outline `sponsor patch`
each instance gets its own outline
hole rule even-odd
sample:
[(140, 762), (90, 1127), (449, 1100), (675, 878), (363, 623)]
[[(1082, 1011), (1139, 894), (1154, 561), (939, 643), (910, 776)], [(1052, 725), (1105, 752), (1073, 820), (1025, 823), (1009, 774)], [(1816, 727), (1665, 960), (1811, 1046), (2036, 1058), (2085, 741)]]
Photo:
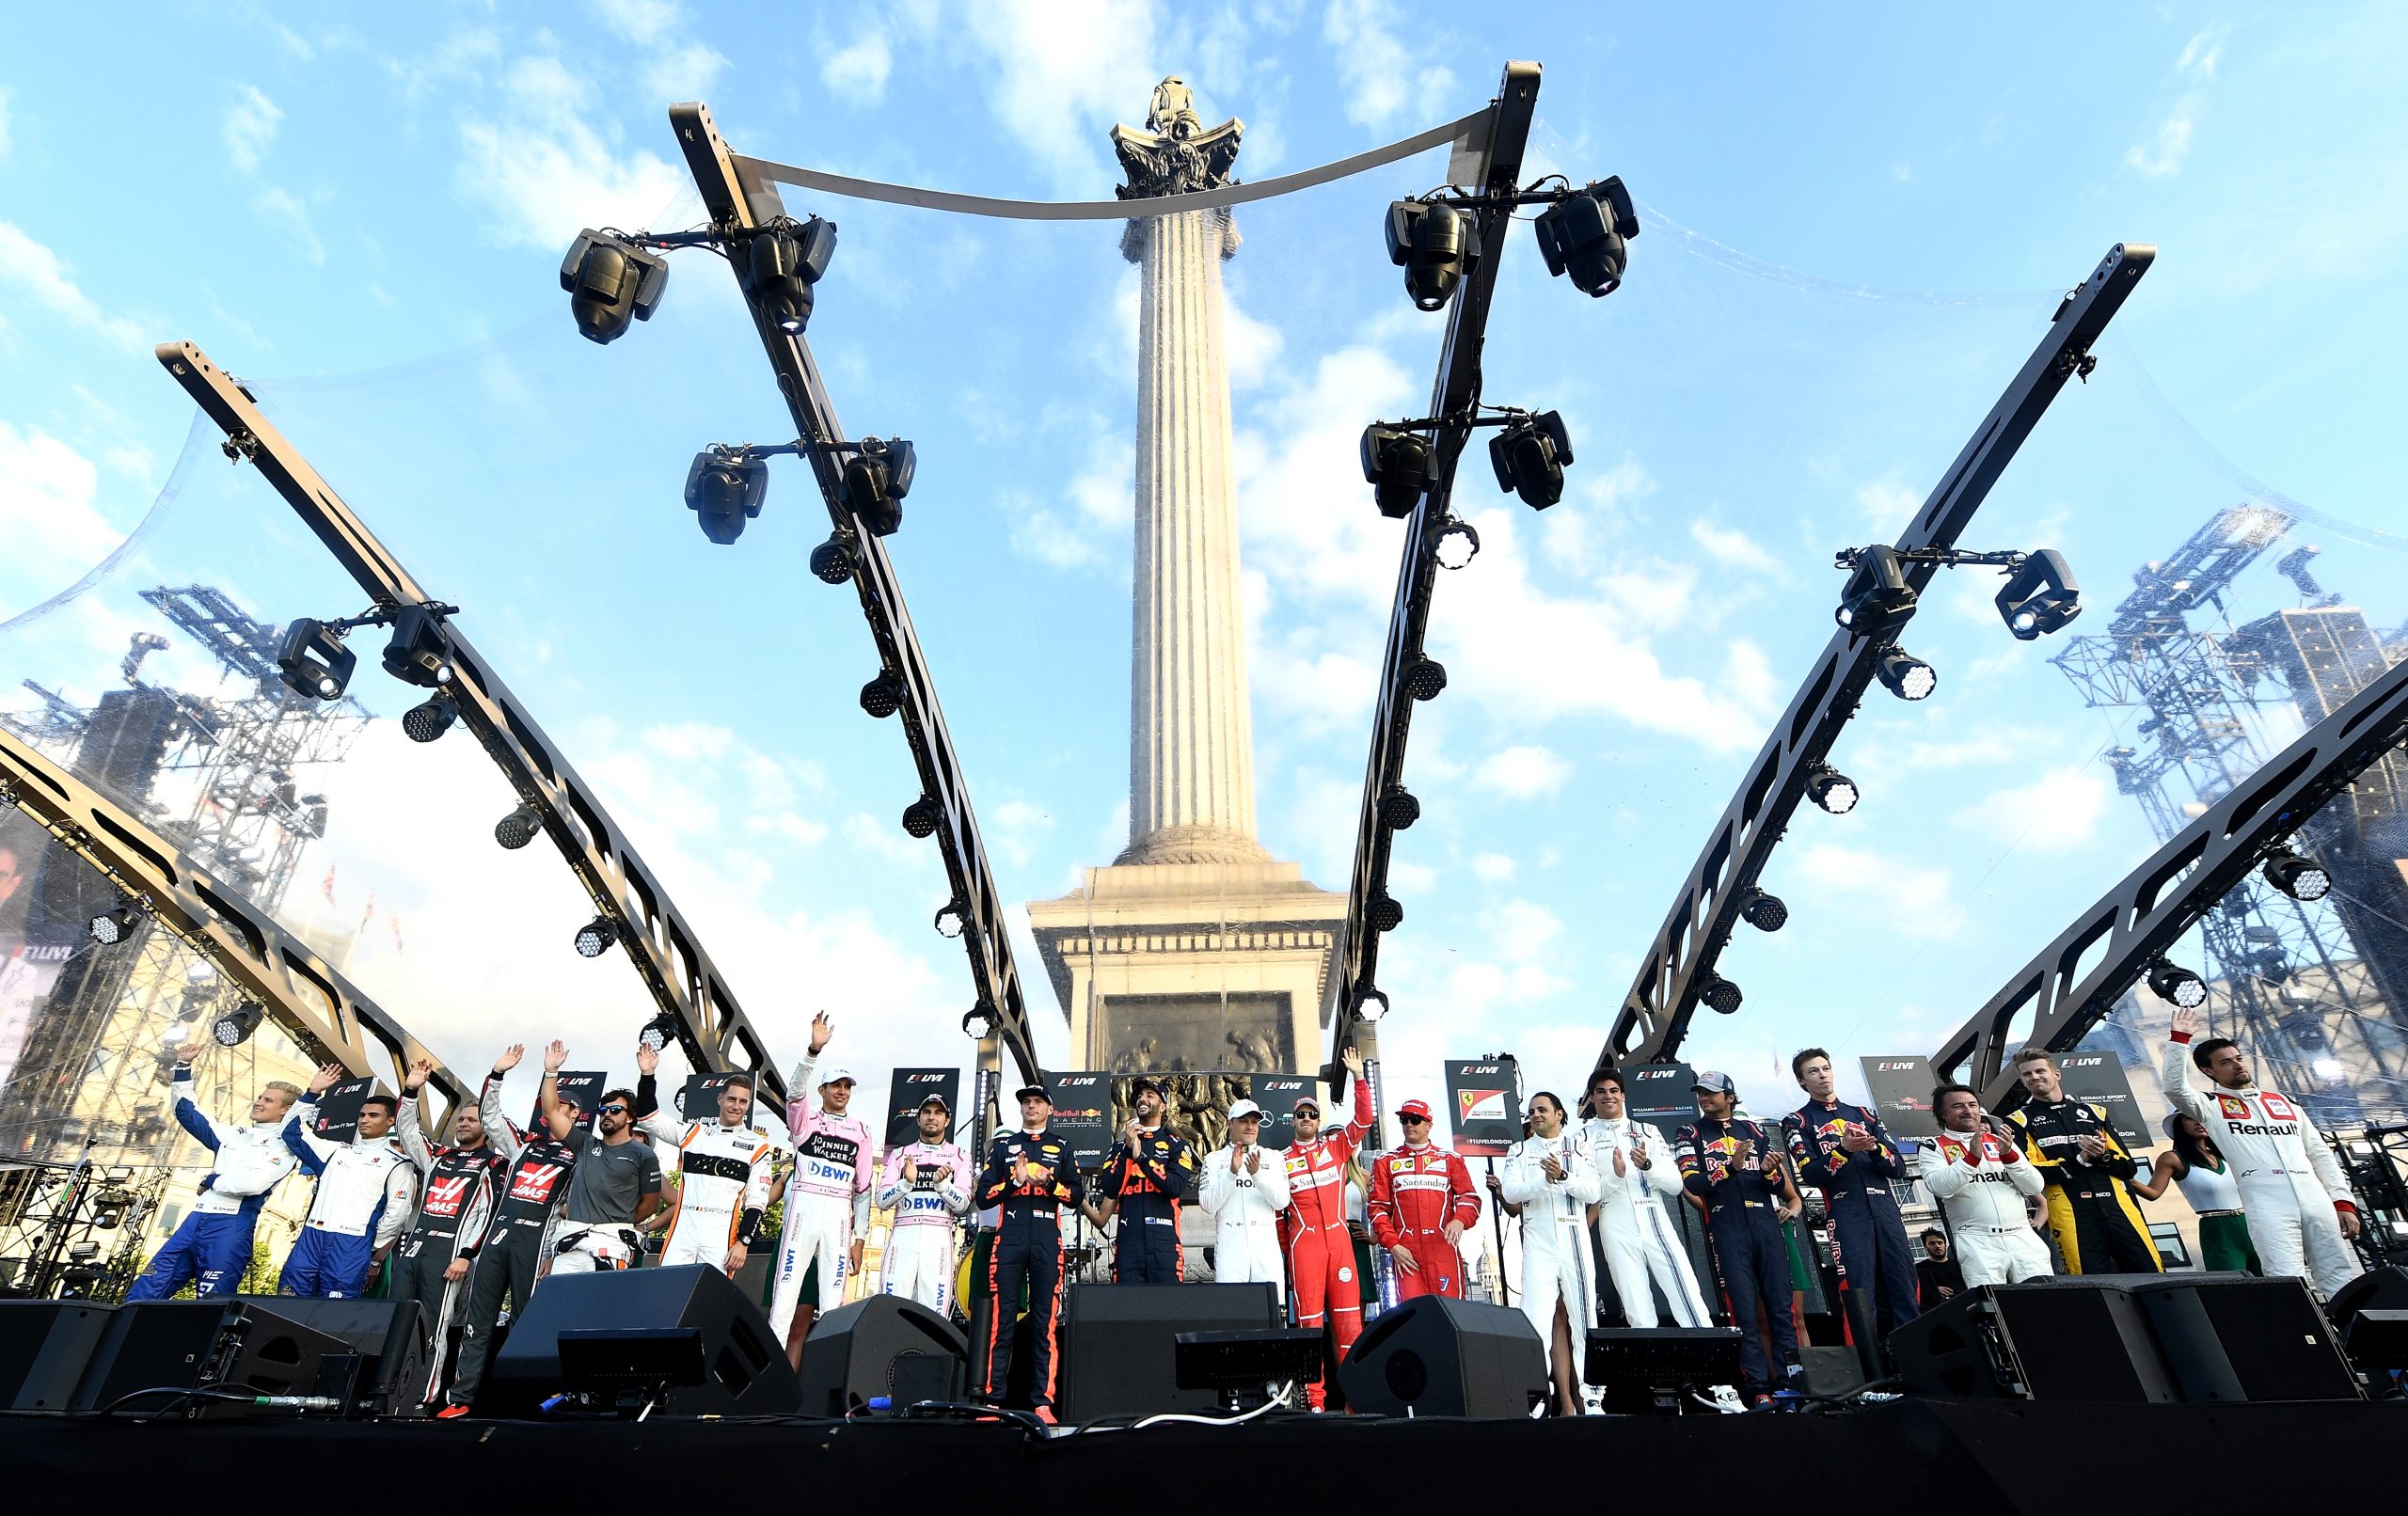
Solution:
[(2226, 1120), (2246, 1120), (2254, 1114), (2245, 1098), (2219, 1095), (2217, 1098), (2219, 1113)]
[(1463, 1089), (1457, 1092), (1459, 1122), (1465, 1123), (1478, 1120), (1503, 1120), (1507, 1118), (1507, 1090)]

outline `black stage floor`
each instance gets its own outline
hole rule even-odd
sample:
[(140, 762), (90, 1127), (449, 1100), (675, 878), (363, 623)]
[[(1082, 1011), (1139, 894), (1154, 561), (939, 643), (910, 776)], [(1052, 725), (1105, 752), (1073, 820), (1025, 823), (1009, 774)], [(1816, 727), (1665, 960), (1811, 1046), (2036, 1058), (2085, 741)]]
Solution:
[(1614, 1418), (1522, 1422), (1280, 1417), (1228, 1429), (1183, 1425), (1056, 1434), (1038, 1442), (1011, 1425), (913, 1421), (388, 1422), (150, 1421), (0, 1414), (0, 1489), (13, 1510), (171, 1508), (180, 1516), (304, 1501), (421, 1508), (531, 1499), (600, 1509), (715, 1505), (721, 1494), (797, 1502), (973, 1494), (985, 1502), (1028, 1498), (1038, 1512), (1094, 1499), (1105, 1508), (1277, 1506), (1296, 1496), (1402, 1503), (1409, 1508), (1534, 1497), (1545, 1511), (1610, 1510), (1634, 1498), (1686, 1511), (1758, 1508), (1786, 1499), (1914, 1513), (2208, 1511), (2312, 1512), (2400, 1489), (2408, 1402), (2246, 1404), (2215, 1407), (1903, 1400), (1846, 1413)]

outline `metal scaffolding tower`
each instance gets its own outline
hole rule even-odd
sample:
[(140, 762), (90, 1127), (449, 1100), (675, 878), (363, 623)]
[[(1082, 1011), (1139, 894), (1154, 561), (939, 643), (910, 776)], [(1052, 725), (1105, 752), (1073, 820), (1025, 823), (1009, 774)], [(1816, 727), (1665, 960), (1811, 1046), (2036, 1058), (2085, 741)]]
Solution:
[[(2093, 706), (2147, 706), (2138, 746), (2115, 747), (2105, 755), (2121, 792), (2136, 799), (2162, 842), (2261, 766), (2292, 706), (2312, 724), (2384, 669), (2379, 640), (2369, 668), (2362, 638), (2352, 640), (2346, 622), (2364, 628), (2364, 614), (2321, 593), (2305, 569), (2313, 548), (2290, 552), (2279, 564), (2312, 604), (2236, 627), (2225, 601), (2231, 582), (2293, 526), (2289, 515), (2259, 505), (2224, 509), (2168, 559), (2144, 565), (2103, 635), (2079, 638), (2053, 660)], [(2408, 971), (2393, 941), (2368, 940), (2340, 900), (2299, 903), (2253, 874), (2203, 920), (2211, 1020), (2252, 1048), (2270, 1083), (2297, 1094), (2323, 1128), (2408, 1113), (2408, 1037), (2383, 981)], [(2388, 833), (2368, 831), (2355, 813), (2368, 807), (2396, 827), (2406, 787), (2396, 757), (2369, 770), (2354, 795), (2324, 808), (2301, 838), (2328, 865), (2352, 845), (2361, 857), (2384, 851)], [(2380, 869), (2368, 866), (2351, 877), (2368, 895), (2381, 893)], [(2319, 662), (2318, 651), (2338, 636), (2354, 655)], [(2370, 903), (2369, 915), (2397, 911), (2386, 896)]]

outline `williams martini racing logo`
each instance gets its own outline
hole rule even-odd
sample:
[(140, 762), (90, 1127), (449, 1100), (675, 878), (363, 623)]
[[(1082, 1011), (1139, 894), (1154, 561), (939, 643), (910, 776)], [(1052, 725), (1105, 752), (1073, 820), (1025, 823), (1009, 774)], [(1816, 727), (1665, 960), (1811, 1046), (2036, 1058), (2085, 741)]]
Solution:
[(1458, 1103), (1458, 1127), (1477, 1121), (1501, 1122), (1508, 1119), (1507, 1098), (1509, 1092), (1505, 1090), (1464, 1089), (1456, 1092)]

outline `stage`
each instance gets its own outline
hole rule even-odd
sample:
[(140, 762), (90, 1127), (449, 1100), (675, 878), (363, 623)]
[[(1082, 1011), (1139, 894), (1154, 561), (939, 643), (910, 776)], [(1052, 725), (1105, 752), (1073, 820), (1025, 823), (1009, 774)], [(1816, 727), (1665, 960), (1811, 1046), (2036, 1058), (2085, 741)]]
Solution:
[(646, 1508), (667, 1498), (711, 1506), (725, 1497), (887, 1499), (905, 1492), (1043, 1503), (1170, 1499), (1181, 1508), (1237, 1498), (1275, 1505), (1297, 1496), (1433, 1504), (1533, 1494), (1547, 1509), (1610, 1508), (1630, 1500), (1760, 1507), (1786, 1497), (1844, 1500), (1865, 1509), (2098, 1513), (2102, 1496), (2251, 1511), (2313, 1509), (2398, 1488), (2399, 1452), (2386, 1439), (2408, 1426), (2408, 1401), (2124, 1406), (1913, 1399), (1830, 1413), (1609, 1417), (1534, 1422), (1283, 1416), (1229, 1428), (1065, 1429), (1039, 1439), (1015, 1424), (879, 1419), (856, 1421), (438, 1422), (154, 1421), (0, 1414), (0, 1461), (14, 1508), (110, 1508), (171, 1500), (182, 1512), (254, 1508), (276, 1492), (406, 1504), (561, 1499)]

